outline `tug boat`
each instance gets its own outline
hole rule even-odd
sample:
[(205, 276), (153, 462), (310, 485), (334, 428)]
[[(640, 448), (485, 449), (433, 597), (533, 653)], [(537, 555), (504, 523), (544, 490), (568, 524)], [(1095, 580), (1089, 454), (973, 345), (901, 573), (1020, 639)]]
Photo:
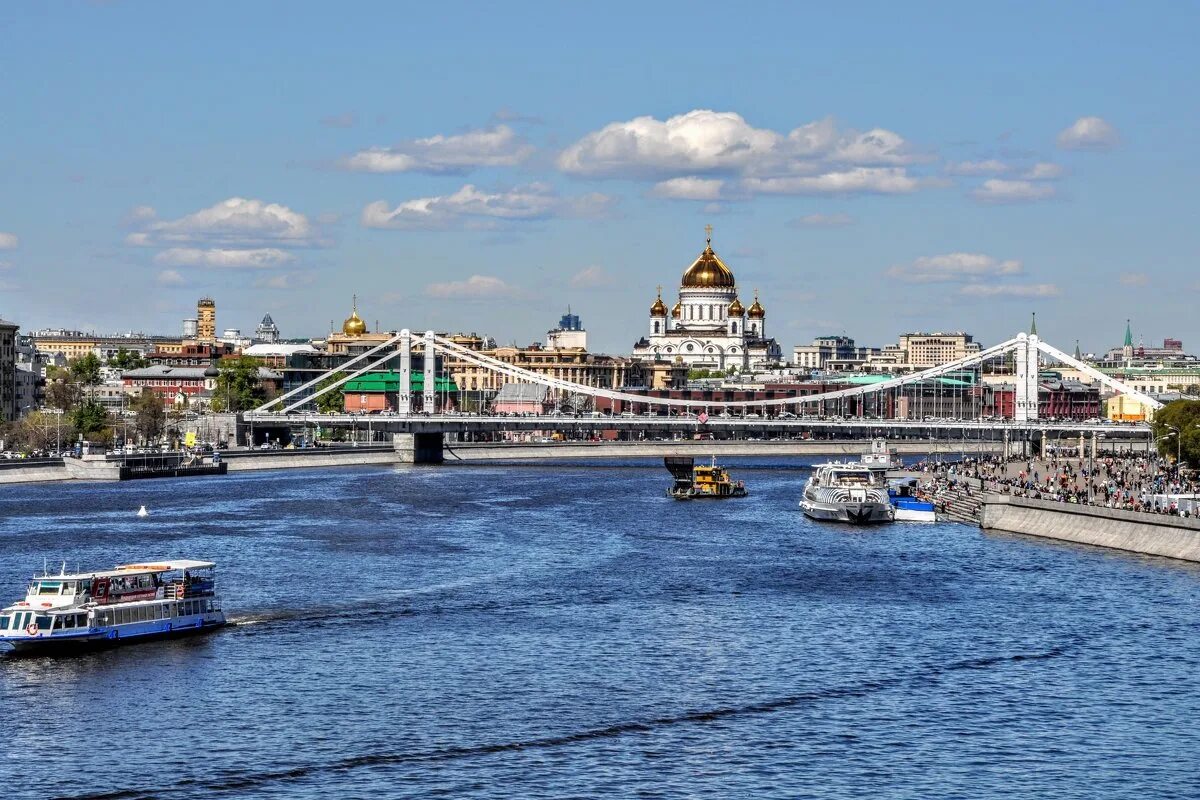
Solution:
[(804, 514), (812, 519), (860, 524), (893, 522), (895, 510), (889, 500), (888, 495), (876, 473), (863, 464), (833, 462), (818, 465), (806, 484), (799, 505)]
[(693, 457), (666, 457), (663, 462), (674, 478), (674, 482), (667, 490), (668, 497), (679, 500), (711, 498), (731, 498), (746, 497), (748, 493), (743, 481), (733, 481), (724, 467), (715, 465), (715, 455), (711, 464), (695, 466)]
[(186, 560), (162, 560), (122, 565), (110, 570), (67, 574), (64, 569), (57, 575), (33, 576), (24, 599), (0, 610), (0, 643), (9, 645), (14, 655), (67, 653), (134, 642), (210, 631), (227, 624), (215, 586), (215, 563), (206, 561)]

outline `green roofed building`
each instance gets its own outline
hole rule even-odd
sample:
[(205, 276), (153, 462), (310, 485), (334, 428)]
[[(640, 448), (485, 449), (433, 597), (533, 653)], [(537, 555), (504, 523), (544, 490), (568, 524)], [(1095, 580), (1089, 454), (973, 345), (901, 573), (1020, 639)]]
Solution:
[[(394, 411), (397, 407), (400, 384), (400, 374), (394, 371), (366, 373), (348, 381), (342, 387), (345, 411), (366, 413)], [(439, 404), (444, 410), (455, 405), (459, 388), (450, 376), (436, 376), (435, 381), (435, 392), (439, 397)], [(409, 392), (415, 408), (419, 407), (425, 387), (425, 377), (423, 372), (415, 371), (410, 374)]]

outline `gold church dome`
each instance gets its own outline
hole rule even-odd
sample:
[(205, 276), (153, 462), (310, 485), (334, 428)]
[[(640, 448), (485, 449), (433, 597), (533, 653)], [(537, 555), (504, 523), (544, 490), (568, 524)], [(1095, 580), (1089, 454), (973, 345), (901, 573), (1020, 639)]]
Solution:
[(680, 302), (677, 302), (673, 308), (671, 313), (673, 319), (681, 319), (682, 311), (682, 307)]
[(735, 298), (728, 308), (728, 313), (730, 317), (740, 317), (744, 315), (745, 310), (739, 299), (736, 296)]
[(661, 285), (658, 290), (658, 294), (656, 299), (650, 309), (650, 316), (666, 316), (667, 312), (666, 307), (661, 298)]
[(715, 253), (711, 246), (711, 226), (706, 226), (706, 248), (684, 274), (682, 280), (682, 288), (708, 288), (712, 287), (729, 288), (735, 288), (735, 280), (732, 272)]
[(358, 316), (356, 308), (356, 296), (353, 301), (351, 315), (344, 321), (342, 329), (343, 334), (356, 337), (364, 334), (367, 329), (366, 323)]
[(755, 292), (755, 300), (748, 312), (748, 316), (751, 318), (761, 319), (765, 317), (765, 309), (759, 302), (757, 290)]

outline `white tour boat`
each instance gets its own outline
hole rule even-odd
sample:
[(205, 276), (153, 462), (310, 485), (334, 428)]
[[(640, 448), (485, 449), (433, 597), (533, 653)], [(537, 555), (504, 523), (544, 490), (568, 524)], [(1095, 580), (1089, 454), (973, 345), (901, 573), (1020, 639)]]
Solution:
[(812, 475), (806, 483), (799, 506), (805, 515), (818, 520), (846, 522), (858, 524), (893, 522), (895, 512), (880, 478), (872, 469), (859, 463), (843, 463), (833, 462), (816, 466)]
[(122, 565), (110, 570), (69, 574), (64, 569), (58, 574), (33, 577), (24, 600), (0, 609), (0, 643), (9, 645), (16, 654), (59, 653), (214, 630), (227, 623), (215, 590), (214, 562), (187, 560), (165, 560)]

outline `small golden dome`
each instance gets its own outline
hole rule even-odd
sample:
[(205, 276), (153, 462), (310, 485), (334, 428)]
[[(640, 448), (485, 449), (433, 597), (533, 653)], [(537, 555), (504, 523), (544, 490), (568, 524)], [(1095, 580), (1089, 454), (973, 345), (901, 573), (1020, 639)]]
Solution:
[(685, 272), (682, 281), (682, 287), (687, 288), (707, 288), (712, 287), (733, 288), (735, 284), (733, 273), (720, 259), (711, 248), (711, 226), (706, 226), (707, 237), (705, 250)]
[(680, 302), (677, 302), (673, 308), (671, 314), (673, 319), (681, 319), (682, 311), (682, 307)]
[(356, 308), (356, 296), (352, 305), (352, 314), (344, 321), (342, 330), (344, 335), (357, 337), (363, 335), (367, 329), (366, 323), (358, 316)]
[(650, 316), (666, 316), (667, 312), (666, 307), (661, 298), (661, 285), (658, 289), (658, 294), (656, 299), (650, 309)]
[(759, 302), (757, 290), (755, 292), (755, 298), (754, 302), (748, 311), (748, 316), (751, 318), (761, 319), (765, 317), (765, 309)]
[(736, 296), (734, 300), (730, 305), (728, 309), (728, 313), (730, 317), (740, 317), (744, 315), (745, 310), (739, 299)]

